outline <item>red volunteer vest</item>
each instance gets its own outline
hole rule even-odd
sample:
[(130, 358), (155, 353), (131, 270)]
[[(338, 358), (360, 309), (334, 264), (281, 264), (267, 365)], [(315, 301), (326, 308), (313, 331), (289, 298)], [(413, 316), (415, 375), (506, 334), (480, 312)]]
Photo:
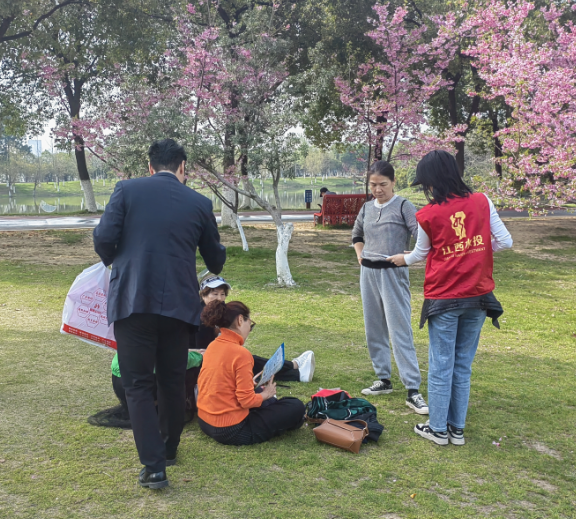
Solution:
[(431, 299), (444, 299), (474, 297), (488, 293), (494, 289), (493, 270), (493, 255), (491, 243), (490, 220), (490, 211), (488, 201), (484, 194), (474, 193), (468, 197), (448, 199), (446, 203), (428, 205), (416, 213), (417, 221), (429, 237), (431, 242), (431, 249), (427, 258), (424, 287), (424, 297)]

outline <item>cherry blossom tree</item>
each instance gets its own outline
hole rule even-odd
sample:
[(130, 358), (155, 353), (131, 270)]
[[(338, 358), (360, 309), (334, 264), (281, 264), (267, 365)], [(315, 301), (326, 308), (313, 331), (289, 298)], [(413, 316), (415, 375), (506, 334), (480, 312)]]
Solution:
[[(293, 151), (296, 137), (290, 131), (296, 124), (292, 98), (285, 90), (285, 81), (288, 76), (285, 63), (287, 47), (281, 36), (283, 29), (274, 23), (275, 7), (263, 8), (258, 7), (244, 14), (242, 23), (246, 30), (231, 37), (229, 32), (210, 27), (196, 34), (195, 9), (189, 7), (191, 17), (181, 30), (184, 36), (186, 65), (177, 86), (187, 97), (183, 109), (193, 123), (190, 161), (194, 168), (194, 176), (216, 193), (225, 205), (231, 206), (227, 191), (251, 199), (271, 215), (277, 230), (276, 266), (278, 283), (282, 286), (291, 286), (295, 284), (288, 265), (287, 252), (293, 229), (293, 224), (283, 222), (278, 185), (283, 172), (289, 169), (296, 159)], [(259, 196), (251, 179), (264, 172), (272, 177), (276, 204), (271, 204)], [(237, 212), (237, 203), (231, 208)]]
[[(110, 109), (74, 122), (73, 130), (83, 136), (85, 147), (118, 170), (126, 172), (136, 162), (144, 163), (145, 151), (150, 141), (157, 138), (174, 137), (187, 147), (189, 179), (198, 187), (208, 187), (231, 209), (236, 213), (238, 194), (248, 198), (270, 213), (277, 230), (278, 245), (276, 257), (278, 284), (291, 287), (294, 283), (288, 264), (287, 251), (294, 225), (283, 223), (278, 185), (281, 177), (295, 162), (296, 138), (291, 130), (296, 124), (292, 98), (286, 90), (285, 81), (288, 75), (285, 64), (286, 46), (273, 22), (274, 8), (252, 10), (244, 14), (242, 31), (235, 35), (216, 26), (200, 23), (195, 7), (188, 5), (188, 13), (179, 21), (180, 42), (165, 53), (165, 67), (155, 82), (120, 82), (109, 103)], [(272, 177), (275, 200), (273, 204), (259, 196), (252, 179), (263, 173)], [(232, 203), (229, 196), (230, 191), (234, 196)]]
[(521, 210), (526, 209), (532, 213), (541, 213), (550, 208), (561, 207), (576, 198), (576, 28), (571, 21), (563, 22), (561, 18), (576, 9), (575, 4), (552, 4), (536, 12), (534, 4), (524, 0), (513, 2), (491, 0), (486, 6), (476, 11), (469, 21), (469, 29), (475, 32), (475, 42), (466, 52), (474, 58), (480, 77), (487, 83), (482, 95), (488, 100), (501, 96), (512, 110), (508, 126), (495, 134), (502, 142), (502, 178), (495, 177), (493, 182), (486, 183), (485, 188), (499, 203)]
[(142, 69), (154, 67), (154, 61), (164, 50), (157, 40), (171, 23), (169, 12), (170, 0), (161, 5), (152, 0), (127, 0), (121, 3), (110, 0), (95, 2), (82, 1), (66, 3), (66, 9), (54, 9), (49, 16), (34, 26), (27, 38), (21, 38), (20, 57), (23, 67), (30, 75), (40, 77), (42, 95), (53, 107), (59, 128), (58, 135), (74, 149), (78, 172), (88, 211), (93, 212), (97, 210), (92, 187), (86, 154), (87, 125), (98, 118), (106, 124), (102, 115), (114, 110), (115, 93), (121, 82), (122, 77), (128, 74), (143, 77)]
[[(373, 31), (368, 34), (381, 49), (386, 59), (381, 61), (371, 60), (360, 66), (356, 78), (350, 82), (338, 77), (335, 81), (343, 103), (353, 109), (356, 115), (354, 121), (342, 121), (339, 126), (348, 142), (356, 144), (367, 144), (369, 149), (368, 166), (373, 158), (379, 160), (407, 159), (414, 155), (423, 153), (430, 149), (439, 147), (453, 149), (453, 142), (462, 138), (459, 134), (464, 128), (456, 125), (442, 136), (429, 134), (422, 131), (426, 121), (427, 100), (442, 87), (450, 88), (451, 84), (442, 74), (454, 56), (456, 46), (452, 38), (455, 17), (450, 15), (434, 20), (442, 26), (436, 36), (428, 43), (423, 39), (428, 27), (423, 24), (418, 27), (408, 27), (404, 20), (408, 12), (404, 7), (398, 7), (392, 13), (389, 4), (374, 7), (378, 19)], [(397, 152), (399, 142), (403, 143), (400, 156)]]

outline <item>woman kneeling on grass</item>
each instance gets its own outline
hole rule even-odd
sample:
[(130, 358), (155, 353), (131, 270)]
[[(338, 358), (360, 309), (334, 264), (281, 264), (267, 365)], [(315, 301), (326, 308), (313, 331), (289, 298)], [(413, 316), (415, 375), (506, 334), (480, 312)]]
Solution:
[(416, 425), (414, 431), (419, 435), (440, 445), (464, 445), (464, 433), (470, 390), (471, 367), (478, 345), (482, 326), (487, 316), (492, 318), (495, 325), (502, 309), (492, 292), (495, 286), (493, 278), (493, 252), (512, 247), (512, 238), (500, 219), (491, 201), (483, 193), (475, 193), (462, 181), (455, 158), (447, 152), (439, 150), (428, 153), (417, 165), (415, 185), (422, 185), (429, 204), (417, 213), (418, 237), (413, 253), (390, 256), (387, 260), (399, 266), (408, 265), (427, 258), (424, 285), (425, 298), (420, 326), (428, 319), (429, 341), (429, 372), (428, 376), (429, 422)]
[(256, 393), (253, 380), (254, 359), (250, 353), (243, 345), (255, 323), (251, 321), (249, 308), (238, 300), (227, 303), (220, 301), (211, 301), (202, 312), (201, 321), (206, 326), (213, 327), (218, 326), (221, 331), (220, 336), (211, 343), (206, 351), (198, 381), (198, 421), (203, 432), (220, 443), (231, 445), (250, 445), (264, 442), (289, 430), (298, 429), (304, 423), (305, 406), (299, 399), (288, 397), (276, 400), (276, 385), (273, 380), (263, 387), (262, 393)]

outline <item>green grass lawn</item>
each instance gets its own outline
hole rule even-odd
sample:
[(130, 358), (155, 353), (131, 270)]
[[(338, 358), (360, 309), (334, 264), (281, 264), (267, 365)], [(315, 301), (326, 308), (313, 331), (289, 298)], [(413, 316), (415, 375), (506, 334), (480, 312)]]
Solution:
[[(497, 295), (506, 310), (499, 331), (486, 322), (475, 362), (465, 447), (439, 447), (416, 436), (411, 429), (421, 420), (404, 405), (405, 395), (396, 372), (392, 380), (397, 390), (389, 396), (371, 397), (385, 430), (378, 443), (362, 447), (359, 456), (317, 443), (309, 426), (261, 445), (246, 447), (222, 446), (201, 433), (195, 421), (185, 427), (176, 467), (169, 468), (170, 487), (162, 491), (143, 490), (136, 484), (140, 467), (130, 431), (92, 427), (85, 420), (91, 413), (116, 404), (109, 375), (112, 353), (59, 334), (62, 305), (69, 286), (82, 268), (11, 262), (0, 262), (0, 518), (290, 518), (337, 519), (408, 518), (575, 518), (575, 425), (574, 378), (576, 374), (576, 264), (571, 254), (544, 260), (511, 251), (497, 254), (495, 272)], [(279, 396), (293, 395), (305, 401), (320, 388), (342, 387), (357, 396), (374, 378), (365, 343), (358, 285), (358, 267), (351, 248), (327, 244), (291, 254), (291, 268), (299, 287), (292, 289), (274, 288), (274, 231), (270, 229), (270, 240), (254, 239), (250, 253), (231, 246), (223, 275), (233, 283), (232, 297), (247, 303), (257, 324), (247, 346), (256, 354), (269, 355), (284, 341), (289, 359), (307, 349), (315, 350), (317, 367), (313, 382), (279, 389)], [(423, 268), (411, 269), (415, 337), (426, 397), (427, 332), (416, 328), (422, 299)], [(89, 241), (68, 239), (60, 247), (90, 247)], [(563, 244), (558, 231), (551, 236), (550, 249)], [(232, 242), (232, 231), (223, 232), (224, 241)], [(249, 243), (255, 230), (246, 228)]]
[[(77, 197), (83, 195), (80, 185), (80, 181), (76, 181), (60, 182), (59, 186), (60, 190), (59, 193), (53, 182), (45, 182), (38, 186), (36, 190), (36, 197), (40, 199), (43, 197), (62, 197), (73, 196)], [(96, 197), (109, 195), (113, 192), (116, 180), (106, 180), (106, 185), (100, 180), (93, 184), (94, 193)], [(16, 198), (28, 198), (34, 196), (34, 183), (15, 183), (16, 194)], [(7, 186), (4, 183), (0, 185), (0, 196), (3, 199), (8, 196)]]

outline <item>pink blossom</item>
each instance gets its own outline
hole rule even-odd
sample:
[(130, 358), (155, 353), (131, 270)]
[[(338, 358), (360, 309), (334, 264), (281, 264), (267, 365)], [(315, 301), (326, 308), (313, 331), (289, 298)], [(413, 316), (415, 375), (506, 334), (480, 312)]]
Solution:
[[(487, 86), (482, 95), (487, 99), (503, 98), (512, 112), (506, 127), (495, 133), (502, 143), (503, 157), (499, 160), (503, 169), (503, 177), (496, 182), (488, 181), (483, 187), (498, 202), (519, 210), (527, 209), (533, 214), (544, 213), (547, 208), (560, 207), (576, 198), (576, 30), (572, 22), (561, 23), (562, 16), (568, 8), (551, 5), (534, 14), (534, 4), (523, 0), (509, 5), (500, 0), (491, 0), (485, 7), (476, 11), (468, 22), (468, 29), (475, 39), (465, 53), (473, 58), (479, 74)], [(532, 40), (529, 29), (536, 17), (548, 24), (548, 32), (537, 42)]]

